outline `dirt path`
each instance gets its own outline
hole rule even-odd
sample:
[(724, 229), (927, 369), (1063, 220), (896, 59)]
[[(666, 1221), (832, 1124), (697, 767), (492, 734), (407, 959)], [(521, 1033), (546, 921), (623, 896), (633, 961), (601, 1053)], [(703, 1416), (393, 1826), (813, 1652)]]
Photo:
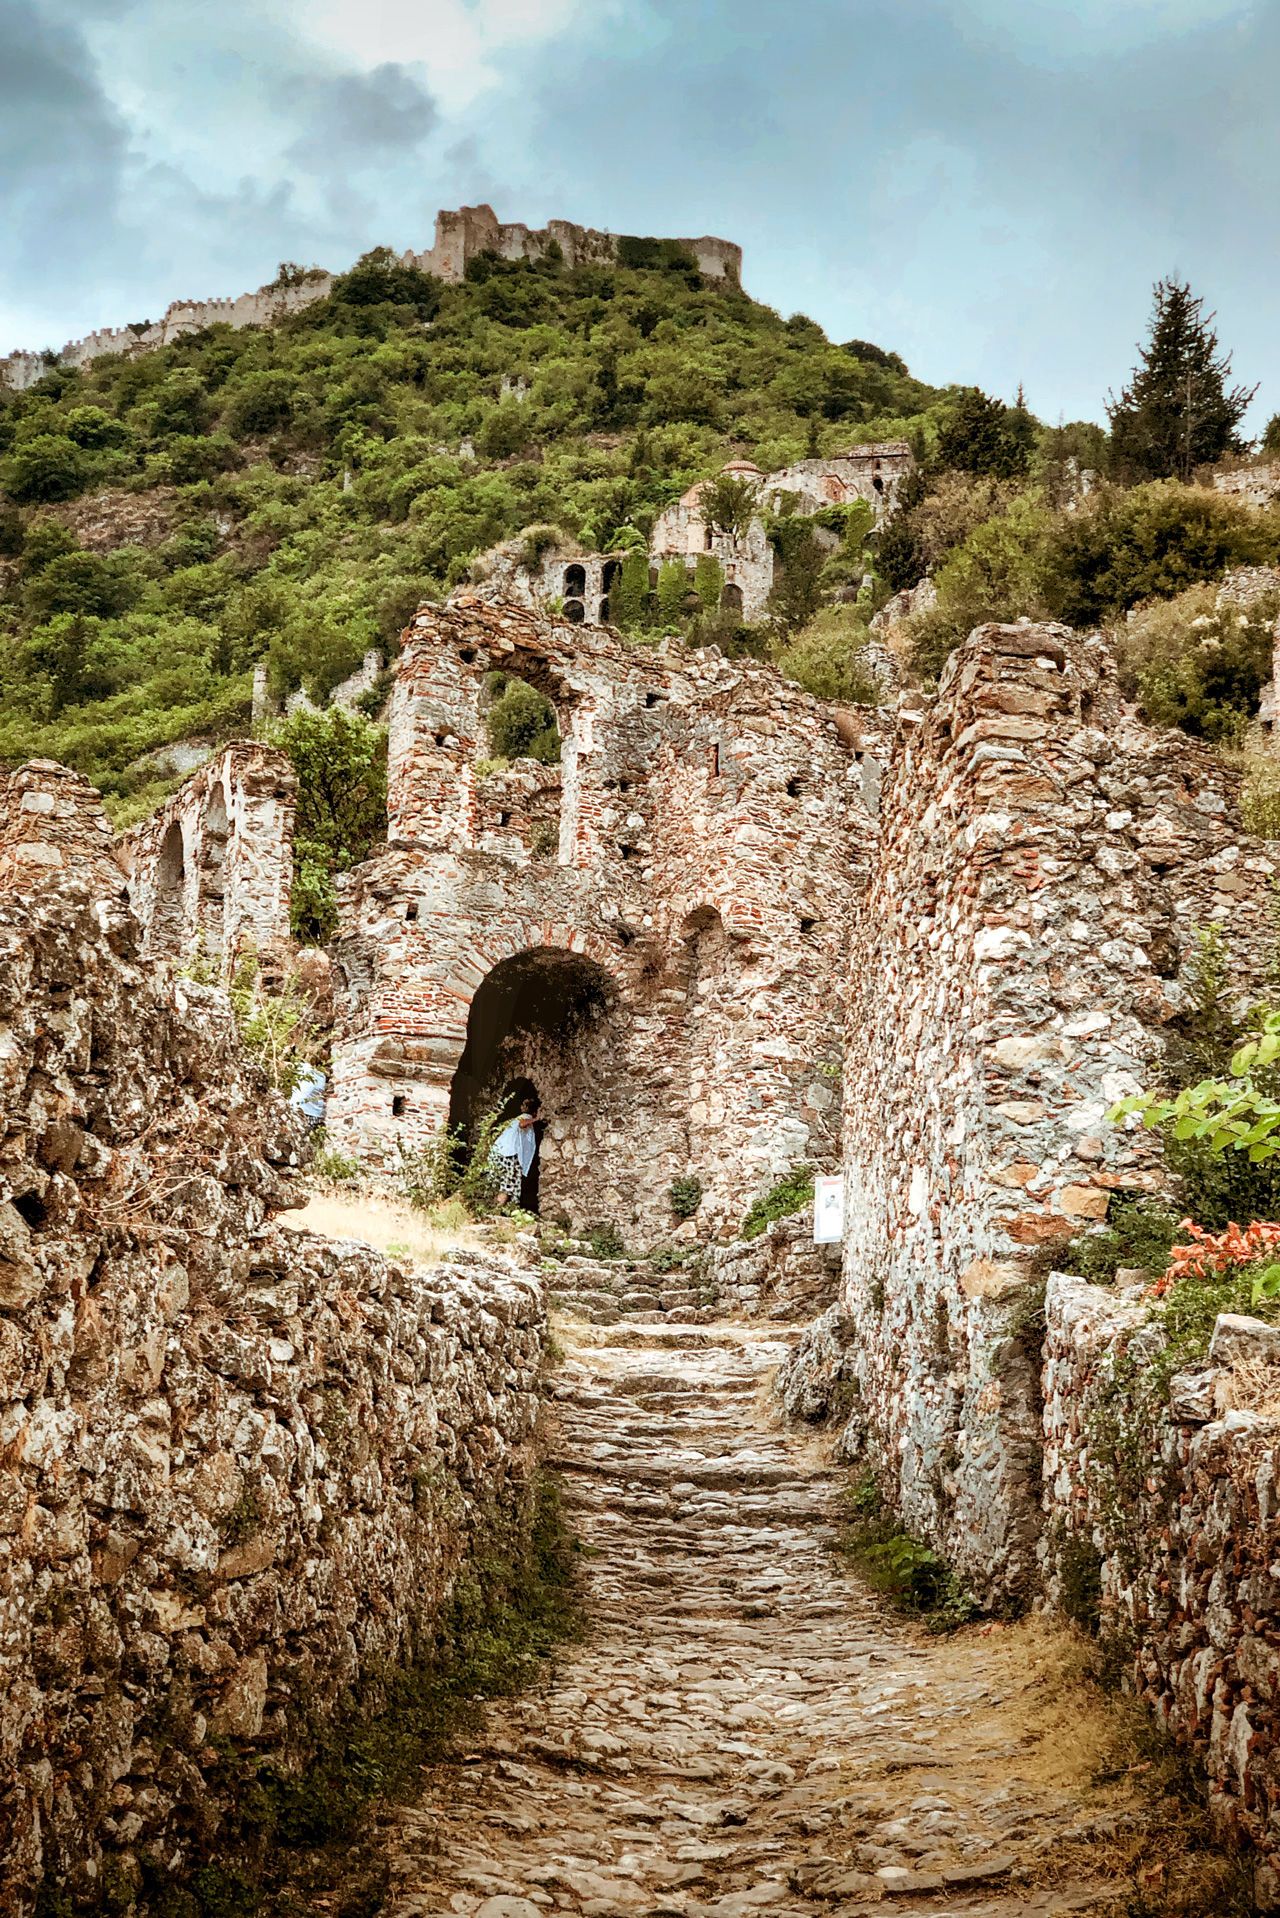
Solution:
[[(599, 1287), (635, 1285), (580, 1271), (580, 1309), (617, 1323), (561, 1327), (569, 1352), (556, 1382), (568, 1514), (589, 1546), (590, 1640), (568, 1654), (544, 1688), (490, 1711), (485, 1736), (428, 1773), (422, 1801), (395, 1821), (391, 1909), (397, 1918), (624, 1918), (810, 1917), (877, 1906), (882, 1913), (1005, 1915), (1110, 1910), (1126, 1817), (1124, 1801), (1081, 1785), (1093, 1759), (1082, 1726), (1054, 1713), (1032, 1633), (1017, 1630), (933, 1640), (902, 1623), (843, 1571), (827, 1540), (837, 1481), (808, 1440), (774, 1428), (763, 1387), (790, 1339), (790, 1328), (629, 1318)], [(632, 1290), (632, 1313), (651, 1304)]]

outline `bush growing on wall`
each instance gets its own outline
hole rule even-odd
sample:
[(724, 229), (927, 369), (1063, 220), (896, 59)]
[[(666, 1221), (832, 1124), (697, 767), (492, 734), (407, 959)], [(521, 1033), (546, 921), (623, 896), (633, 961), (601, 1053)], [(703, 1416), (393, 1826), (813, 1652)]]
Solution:
[(561, 741), (554, 708), (549, 700), (534, 687), (521, 679), (496, 673), (489, 676), (487, 689), (492, 703), (488, 707), (486, 722), (491, 750), (496, 757), (506, 760), (525, 757), (547, 764), (558, 763), (561, 751)]
[(291, 924), (296, 937), (305, 942), (322, 943), (331, 937), (337, 921), (334, 876), (362, 861), (386, 832), (386, 733), (363, 715), (336, 707), (317, 712), (302, 707), (272, 732), (271, 741), (287, 753), (298, 775), (298, 806), (294, 847), (295, 877), (291, 906)]

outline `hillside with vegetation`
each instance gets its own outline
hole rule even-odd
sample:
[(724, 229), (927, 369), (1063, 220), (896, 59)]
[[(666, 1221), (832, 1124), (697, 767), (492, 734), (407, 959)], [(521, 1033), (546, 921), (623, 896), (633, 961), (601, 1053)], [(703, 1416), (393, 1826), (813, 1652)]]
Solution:
[[(933, 573), (939, 605), (910, 625), (906, 664), (927, 682), (976, 619), (1031, 613), (1094, 626), (1218, 577), (1227, 565), (1280, 557), (1280, 519), (1186, 482), (1193, 469), (1233, 449), (1244, 402), (1189, 291), (1171, 343), (1153, 329), (1152, 355), (1114, 406), (1115, 448), (1095, 425), (1044, 428), (1021, 404), (916, 381), (896, 354), (860, 340), (835, 345), (804, 315), (784, 319), (735, 288), (706, 284), (679, 250), (633, 248), (616, 268), (475, 259), (463, 284), (449, 287), (376, 251), (335, 283), (330, 296), (272, 329), (207, 328), (157, 352), (51, 371), (28, 392), (0, 394), (0, 762), (49, 754), (88, 772), (122, 822), (142, 814), (175, 780), (163, 748), (188, 738), (211, 742), (249, 728), (253, 668), (264, 661), (277, 698), (301, 684), (319, 701), (375, 646), (389, 651), (419, 600), (449, 591), (493, 544), (523, 534), (534, 552), (561, 533), (597, 549), (641, 549), (661, 509), (737, 455), (768, 469), (864, 441), (906, 436), (922, 464), (898, 517), (877, 537), (867, 513), (836, 508), (821, 544), (810, 521), (779, 519), (769, 531), (783, 563), (769, 625), (748, 633), (663, 585), (650, 594), (642, 565), (618, 597), (617, 617), (639, 640), (664, 630), (766, 654), (823, 697), (865, 698), (868, 619), (889, 594)], [(1206, 654), (1198, 599), (1185, 614), (1143, 627), (1143, 659), (1125, 668), (1166, 722), (1229, 738), (1255, 702), (1266, 663), (1262, 624)], [(1197, 407), (1198, 437), (1158, 413), (1167, 386), (1193, 393), (1187, 354), (1221, 405)], [(1080, 497), (1082, 468), (1115, 477)]]

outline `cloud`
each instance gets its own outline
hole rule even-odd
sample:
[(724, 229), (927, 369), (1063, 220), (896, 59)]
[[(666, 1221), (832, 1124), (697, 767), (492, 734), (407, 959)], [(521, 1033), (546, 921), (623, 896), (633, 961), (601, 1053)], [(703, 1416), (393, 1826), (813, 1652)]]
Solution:
[(1280, 60), (1278, 0), (952, 0), (813, 0), (781, 17), (770, 0), (244, 0), (0, 0), (0, 243), (12, 268), (0, 305), (0, 350), (154, 312), (175, 296), (237, 292), (268, 277), (282, 256), (340, 267), (372, 244), (426, 246), (436, 208), (489, 198), (503, 217), (540, 224), (553, 214), (624, 231), (719, 233), (744, 243), (748, 288), (786, 311), (807, 310), (837, 338), (880, 338), (928, 378), (974, 380), (1009, 395), (1022, 377), (1032, 404), (1050, 416), (1098, 413), (1107, 388), (1123, 378), (1146, 320), (1151, 280), (1176, 266), (1210, 297), (1245, 378), (1274, 371), (1278, 265), (1265, 243), (1280, 185), (1271, 96)]
[(288, 161), (327, 168), (337, 165), (368, 166), (405, 153), (434, 132), (438, 118), (434, 101), (420, 81), (403, 66), (386, 62), (366, 74), (311, 75), (281, 85), (282, 108), (303, 120), (302, 129), (285, 150)]

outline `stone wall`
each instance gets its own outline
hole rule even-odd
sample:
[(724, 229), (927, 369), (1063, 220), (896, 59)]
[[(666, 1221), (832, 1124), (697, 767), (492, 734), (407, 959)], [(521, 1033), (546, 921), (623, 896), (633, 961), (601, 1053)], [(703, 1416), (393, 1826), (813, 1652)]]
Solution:
[(1175, 1375), (1135, 1440), (1131, 1458), (1121, 1442), (1119, 1471), (1114, 1468), (1114, 1379), (1122, 1367), (1120, 1394), (1130, 1403), (1136, 1383), (1122, 1374), (1158, 1359), (1164, 1341), (1138, 1297), (1054, 1275), (1046, 1299), (1044, 1571), (1052, 1600), (1076, 1613), (1099, 1606), (1101, 1631), (1113, 1643), (1135, 1689), (1170, 1732), (1192, 1748), (1208, 1775), (1211, 1805), (1221, 1824), (1259, 1848), (1259, 1905), (1280, 1908), (1280, 1697), (1276, 1660), (1280, 1613), (1275, 1531), (1280, 1499), (1280, 1329), (1247, 1319), (1220, 1316), (1205, 1369)]
[(288, 941), (296, 778), (289, 758), (282, 751), (251, 741), (232, 744), (198, 771), (174, 796), (120, 841), (120, 856), (128, 868), (130, 903), (142, 926), (146, 954), (156, 957), (192, 956), (199, 948), (225, 976), (246, 947), (265, 953)]
[(1029, 624), (979, 629), (950, 661), (937, 697), (914, 726), (909, 715), (882, 793), (881, 841), (854, 937), (845, 1034), (847, 1233), (841, 1303), (833, 1334), (860, 1392), (856, 1430), (911, 1530), (935, 1543), (986, 1598), (1018, 1597), (1032, 1586), (1040, 1504), (1039, 1361), (1027, 1332), (1031, 1290), (1052, 1248), (1105, 1215), (1112, 1192), (1149, 1190), (1163, 1178), (1152, 1139), (1107, 1124), (1108, 1106), (1141, 1083), (1181, 1000), (1178, 976), (1202, 924), (1229, 922), (1242, 977), (1261, 978), (1274, 941), (1267, 896), (1277, 862), (1240, 831), (1234, 776), (1210, 750), (1141, 727), (1119, 700), (1113, 663), (1099, 641)]
[(126, 888), (126, 873), (97, 793), (85, 777), (53, 761), (34, 760), (0, 777), (0, 888), (38, 890), (74, 871), (91, 880), (106, 897), (123, 898)]
[(180, 1882), (237, 1812), (245, 1761), (267, 1756), (287, 1770), (307, 1762), (305, 1713), (321, 1719), (369, 1673), (410, 1652), (437, 1621), (459, 1565), (496, 1519), (517, 1517), (526, 1503), (543, 1324), (536, 1282), (491, 1259), (409, 1273), (363, 1246), (328, 1242), (272, 1224), (299, 1156), (291, 1117), (244, 1055), (224, 998), (151, 966), (109, 872), (88, 859), (32, 887), (11, 867), (0, 887), (0, 1841), (5, 1912), (29, 1913), (39, 1885), (65, 1890), (78, 1910), (104, 1910), (104, 1888)]
[[(173, 301), (160, 321), (104, 328), (65, 345), (56, 355), (19, 349), (0, 359), (0, 385), (25, 391), (56, 365), (79, 367), (108, 354), (134, 355), (156, 349), (190, 333), (218, 324), (240, 327), (272, 325), (330, 294), (334, 275), (312, 268), (302, 280), (291, 284), (272, 283), (236, 297)], [(555, 220), (543, 229), (499, 222), (491, 207), (483, 205), (437, 213), (433, 246), (421, 252), (405, 251), (401, 260), (452, 284), (463, 280), (468, 262), (482, 252), (493, 252), (506, 259), (540, 259), (556, 244), (567, 266), (610, 263), (617, 258), (618, 236)], [(737, 244), (711, 236), (674, 241), (688, 252), (708, 279), (740, 283), (743, 252)]]
[[(336, 960), (345, 984), (335, 1051), (330, 1126), (363, 1151), (394, 1160), (398, 1141), (420, 1145), (450, 1113), (467, 1121), (502, 1081), (532, 1080), (555, 1107), (544, 1149), (543, 1205), (583, 1224), (610, 1218), (644, 1240), (670, 1235), (669, 1183), (693, 1171), (706, 1189), (699, 1230), (709, 1235), (738, 1222), (755, 1193), (798, 1158), (832, 1163), (837, 1150), (838, 989), (851, 912), (873, 830), (859, 761), (831, 712), (765, 667), (705, 652), (631, 650), (613, 633), (556, 624), (525, 609), (471, 595), (421, 615), (406, 635), (390, 709), (389, 847), (345, 882)], [(554, 701), (564, 742), (558, 785), (525, 762), (498, 780), (476, 769), (486, 758), (482, 682), (494, 667), (526, 677)], [(532, 1012), (534, 972), (546, 1003), (581, 1012), (561, 1045)]]

